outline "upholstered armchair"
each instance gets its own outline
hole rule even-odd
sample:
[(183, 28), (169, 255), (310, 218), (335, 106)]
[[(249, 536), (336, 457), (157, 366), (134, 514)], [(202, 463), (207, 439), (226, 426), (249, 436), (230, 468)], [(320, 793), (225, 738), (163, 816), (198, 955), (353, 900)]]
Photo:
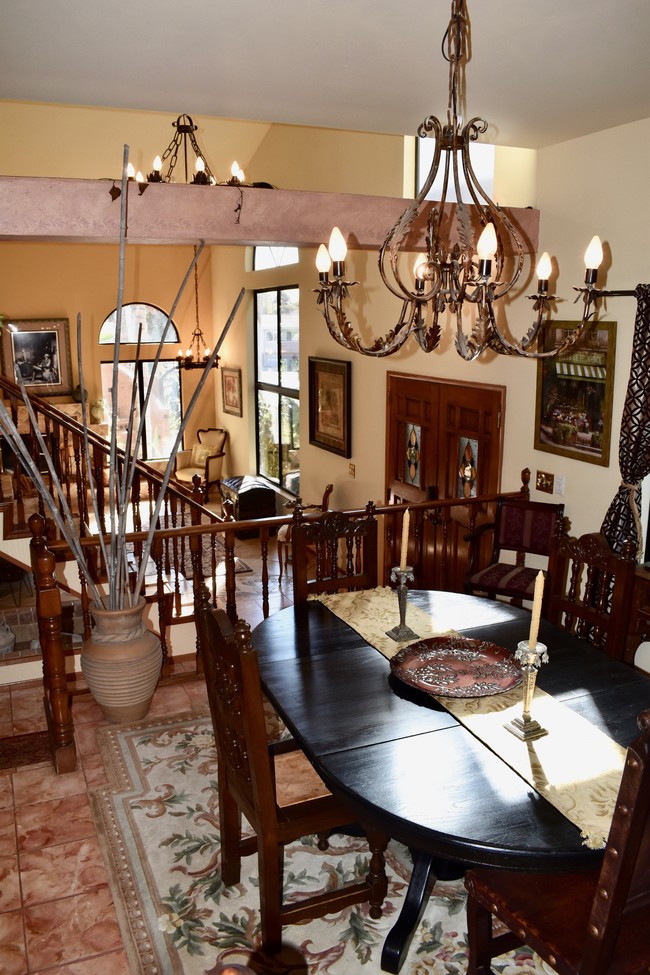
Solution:
[(205, 500), (208, 501), (209, 491), (212, 485), (220, 486), (221, 477), (225, 453), (225, 447), (229, 431), (217, 428), (209, 428), (197, 430), (198, 442), (193, 445), (191, 449), (178, 451), (175, 459), (174, 476), (175, 480), (186, 487), (192, 488), (194, 475), (199, 475)]

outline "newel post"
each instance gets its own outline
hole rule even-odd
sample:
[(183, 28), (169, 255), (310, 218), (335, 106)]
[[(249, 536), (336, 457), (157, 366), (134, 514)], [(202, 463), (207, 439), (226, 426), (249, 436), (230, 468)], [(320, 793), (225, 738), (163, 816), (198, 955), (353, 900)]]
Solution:
[(56, 773), (73, 772), (77, 766), (71, 703), (71, 696), (68, 690), (65, 663), (65, 655), (62, 642), (62, 614), (60, 593), (55, 576), (56, 557), (47, 547), (45, 519), (39, 514), (32, 514), (28, 522), (32, 537), (30, 544), (31, 563), (34, 577), (39, 635), (43, 660), (44, 704)]

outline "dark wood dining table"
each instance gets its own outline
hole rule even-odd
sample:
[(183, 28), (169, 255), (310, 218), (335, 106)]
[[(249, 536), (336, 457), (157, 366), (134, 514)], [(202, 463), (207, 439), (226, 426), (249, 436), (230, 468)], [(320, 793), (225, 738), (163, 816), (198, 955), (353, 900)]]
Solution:
[[(357, 632), (318, 601), (311, 600), (282, 610), (262, 621), (253, 632), (265, 692), (330, 789), (344, 796), (362, 820), (370, 821), (410, 848), (415, 863), (401, 915), (389, 934), (382, 951), (382, 971), (399, 972), (433, 880), (461, 876), (467, 865), (490, 865), (537, 871), (571, 870), (592, 867), (602, 854), (585, 846), (576, 827), (427, 693), (404, 684), (391, 673), (390, 662)], [(637, 734), (636, 715), (650, 704), (650, 681), (644, 674), (615, 660), (542, 619), (538, 639), (547, 645), (550, 659), (538, 672), (538, 686), (625, 747)], [(449, 628), (469, 637), (489, 641), (514, 652), (519, 642), (528, 638), (530, 614), (525, 610), (496, 601), (449, 592), (409, 591), (408, 601), (433, 615), (441, 630)]]

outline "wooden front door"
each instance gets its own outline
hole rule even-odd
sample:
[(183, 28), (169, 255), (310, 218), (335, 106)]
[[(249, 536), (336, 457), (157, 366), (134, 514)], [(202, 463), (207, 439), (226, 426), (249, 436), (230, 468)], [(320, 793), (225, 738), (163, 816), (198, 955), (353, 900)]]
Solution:
[[(415, 503), (419, 501), (474, 496), (500, 491), (505, 387), (457, 382), (434, 378), (387, 373), (386, 499), (395, 503)], [(416, 543), (423, 565), (427, 560), (427, 548), (434, 544), (423, 529)], [(392, 558), (397, 556), (399, 539), (394, 538)], [(459, 556), (463, 548), (462, 537), (459, 536)]]

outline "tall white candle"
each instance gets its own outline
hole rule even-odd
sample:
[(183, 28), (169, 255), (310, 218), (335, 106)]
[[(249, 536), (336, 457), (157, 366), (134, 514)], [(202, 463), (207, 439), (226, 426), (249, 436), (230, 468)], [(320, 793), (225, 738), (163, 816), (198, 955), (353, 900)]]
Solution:
[(403, 520), (401, 544), (400, 567), (400, 571), (406, 571), (408, 552), (408, 541), (410, 518), (409, 508), (408, 507), (404, 513)]
[(533, 649), (536, 647), (540, 621), (544, 584), (544, 573), (540, 570), (537, 575), (534, 590), (533, 604), (531, 618), (531, 623), (528, 642), (529, 648)]

